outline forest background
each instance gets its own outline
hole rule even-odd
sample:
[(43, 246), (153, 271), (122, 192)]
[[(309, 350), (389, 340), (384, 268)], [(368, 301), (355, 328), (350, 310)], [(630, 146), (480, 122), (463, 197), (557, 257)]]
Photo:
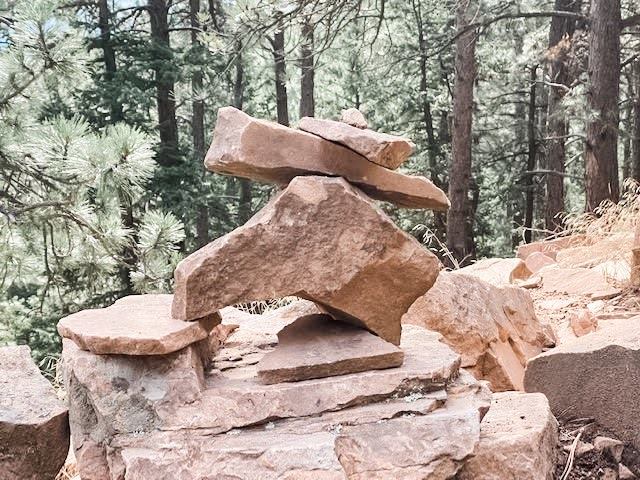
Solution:
[(232, 105), (252, 115), (293, 126), (302, 115), (336, 119), (342, 109), (353, 107), (363, 110), (371, 128), (412, 138), (418, 150), (402, 170), (426, 176), (447, 192), (453, 206), (447, 215), (383, 206), (399, 225), (441, 255), (453, 267), (487, 256), (510, 256), (515, 245), (563, 231), (575, 214), (597, 214), (602, 202), (617, 202), (640, 178), (640, 6), (636, 0), (295, 0), (0, 0), (0, 343), (29, 344), (45, 369), (61, 347), (55, 328), (58, 318), (81, 309), (102, 307), (130, 293), (170, 291), (173, 268), (182, 257), (244, 223), (270, 198), (272, 187), (205, 172), (202, 162), (211, 138), (218, 107)]

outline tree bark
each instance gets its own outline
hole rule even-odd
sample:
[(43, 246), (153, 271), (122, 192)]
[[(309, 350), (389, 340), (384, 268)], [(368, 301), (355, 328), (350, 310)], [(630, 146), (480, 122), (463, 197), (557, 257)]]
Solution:
[[(562, 227), (562, 221), (557, 215), (565, 210), (564, 199), (564, 176), (566, 159), (565, 142), (568, 131), (568, 125), (566, 117), (562, 109), (561, 103), (572, 80), (566, 62), (571, 40), (576, 27), (576, 19), (553, 16), (551, 20), (549, 35), (549, 50), (552, 51), (548, 69), (549, 81), (554, 84), (549, 87), (548, 103), (547, 146), (547, 169), (559, 173), (546, 175), (545, 222), (545, 228), (551, 232)], [(581, 0), (555, 0), (555, 10), (579, 13), (581, 8)]]
[(312, 118), (315, 113), (314, 82), (315, 71), (314, 66), (314, 26), (310, 17), (305, 17), (302, 27), (302, 38), (300, 63), (301, 67), (301, 92), (299, 110), (300, 118), (307, 116)]
[(632, 81), (634, 85), (634, 90), (632, 111), (633, 115), (633, 128), (631, 146), (631, 175), (635, 180), (640, 182), (640, 60), (633, 63), (633, 70)]
[(471, 208), (469, 197), (469, 190), (471, 178), (472, 154), (472, 141), (473, 91), (476, 74), (475, 49), (477, 34), (476, 29), (467, 29), (471, 0), (460, 0), (457, 5), (456, 22), (458, 32), (464, 32), (457, 37), (455, 44), (455, 78), (453, 92), (452, 156), (449, 171), (449, 187), (448, 192), (451, 205), (447, 217), (447, 247), (459, 263), (463, 264), (474, 258), (474, 244), (468, 240), (473, 238), (471, 228), (474, 220), (470, 218)]
[[(233, 88), (233, 106), (239, 110), (243, 110), (244, 90), (244, 67), (242, 53), (242, 42), (237, 38), (236, 43), (235, 72), (235, 76)], [(252, 216), (252, 203), (253, 193), (251, 181), (246, 179), (238, 179), (239, 183), (239, 197), (237, 217), (238, 226), (244, 224)]]
[(587, 125), (587, 136), (585, 148), (585, 175), (586, 211), (592, 211), (603, 201), (608, 199), (616, 203), (619, 199), (618, 166), (617, 150), (619, 110), (618, 105), (620, 70), (620, 0), (592, 0), (591, 4), (588, 72), (589, 80), (589, 87), (587, 95), (588, 103), (594, 115)]
[(528, 172), (533, 172), (536, 168), (537, 147), (536, 132), (536, 94), (537, 72), (537, 65), (531, 66), (530, 81), (530, 89), (528, 111), (527, 133), (528, 141), (527, 167), (527, 174), (524, 179), (525, 197), (524, 239), (526, 243), (530, 243), (532, 239), (532, 231), (534, 211), (534, 188), (533, 175)]
[[(100, 46), (102, 50), (105, 67), (105, 79), (111, 88), (116, 77), (117, 67), (115, 51), (111, 42), (111, 14), (109, 7), (108, 0), (98, 0), (100, 40)], [(117, 95), (111, 95), (109, 99), (110, 117), (110, 123), (113, 124), (123, 120), (124, 116), (121, 102)]]
[(148, 0), (148, 7), (150, 19), (152, 47), (154, 52), (154, 58), (153, 67), (155, 75), (157, 108), (158, 112), (158, 123), (160, 142), (156, 160), (160, 166), (175, 166), (179, 161), (178, 144), (178, 133), (175, 100), (173, 96), (174, 88), (174, 78), (172, 70), (173, 56), (170, 44), (170, 39), (168, 23), (168, 6), (165, 0)]
[(276, 94), (277, 120), (281, 125), (289, 126), (288, 100), (286, 82), (287, 78), (286, 74), (285, 51), (285, 44), (284, 27), (280, 25), (274, 33), (272, 40), (271, 38), (272, 51), (274, 59), (275, 83)]

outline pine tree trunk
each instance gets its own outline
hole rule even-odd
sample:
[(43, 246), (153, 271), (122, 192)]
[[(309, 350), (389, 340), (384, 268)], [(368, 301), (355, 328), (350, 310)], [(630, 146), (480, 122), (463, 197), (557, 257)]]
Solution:
[(588, 103), (594, 114), (587, 126), (587, 136), (585, 148), (585, 175), (586, 211), (592, 211), (603, 201), (607, 199), (617, 202), (619, 197), (617, 145), (618, 134), (617, 134), (619, 114), (618, 104), (620, 69), (620, 0), (592, 0), (591, 6), (588, 74), (589, 78)]
[(527, 166), (527, 174), (524, 179), (525, 197), (524, 239), (526, 243), (530, 243), (532, 239), (532, 231), (534, 211), (534, 189), (533, 176), (530, 172), (534, 171), (536, 166), (537, 151), (536, 128), (536, 93), (537, 71), (537, 64), (531, 67), (527, 130), (528, 143)]
[[(238, 109), (243, 110), (244, 90), (244, 67), (242, 55), (242, 46), (241, 41), (237, 38), (236, 43), (235, 72), (235, 76), (233, 88), (233, 106)], [(239, 179), (239, 199), (237, 217), (237, 221), (238, 225), (242, 225), (251, 217), (252, 211), (252, 205), (253, 191), (251, 181), (246, 179)]]
[[(111, 13), (109, 9), (109, 5), (107, 0), (98, 0), (100, 39), (100, 44), (103, 54), (105, 69), (105, 79), (110, 86), (114, 82), (117, 70), (116, 56), (115, 51), (111, 42)], [(110, 123), (113, 124), (123, 120), (123, 111), (121, 101), (117, 96), (113, 95), (109, 100), (110, 108)]]
[(170, 45), (170, 39), (168, 23), (168, 7), (165, 0), (148, 0), (148, 8), (150, 16), (151, 36), (154, 53), (154, 67), (160, 143), (156, 159), (160, 166), (175, 166), (178, 162), (178, 133), (175, 101), (173, 97), (174, 87), (174, 79), (171, 70), (173, 63), (173, 57)]
[[(558, 45), (561, 41), (570, 42), (576, 26), (575, 20), (562, 17), (552, 17), (549, 35), (549, 49), (555, 48), (556, 52), (550, 62), (548, 71), (550, 82), (555, 85), (549, 87), (548, 103), (547, 148), (547, 169), (559, 174), (546, 174), (545, 228), (551, 232), (563, 226), (558, 214), (565, 210), (564, 201), (564, 176), (566, 159), (565, 142), (568, 131), (568, 126), (566, 118), (562, 110), (561, 103), (566, 93), (566, 87), (572, 82), (566, 63), (568, 44), (561, 49)], [(581, 0), (555, 0), (555, 10), (579, 13), (581, 6)]]
[(276, 31), (271, 41), (273, 51), (274, 63), (277, 114), (277, 122), (288, 127), (289, 125), (288, 100), (286, 82), (285, 43), (284, 29), (281, 25)]
[(632, 82), (635, 84), (632, 109), (633, 126), (631, 146), (631, 175), (636, 181), (640, 181), (640, 60), (633, 63), (633, 69)]
[(299, 108), (300, 118), (307, 116), (312, 118), (315, 114), (314, 81), (315, 72), (314, 67), (314, 28), (310, 17), (306, 17), (302, 26), (302, 38), (300, 63), (301, 67), (301, 95)]
[[(474, 29), (470, 29), (457, 37), (455, 44), (455, 79), (453, 91), (452, 157), (449, 172), (449, 188), (448, 193), (451, 204), (447, 217), (447, 247), (459, 263), (466, 263), (474, 257), (473, 251), (472, 232), (470, 227), (473, 223), (469, 198), (469, 190), (471, 178), (472, 154), (472, 139), (473, 91), (476, 74), (475, 49), (477, 33)], [(457, 29), (460, 32), (468, 26), (468, 11), (472, 0), (460, 0), (457, 6), (456, 17)]]

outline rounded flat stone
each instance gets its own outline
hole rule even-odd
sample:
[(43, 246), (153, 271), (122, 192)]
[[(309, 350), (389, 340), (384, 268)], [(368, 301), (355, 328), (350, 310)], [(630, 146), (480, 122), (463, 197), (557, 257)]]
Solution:
[(61, 336), (72, 340), (82, 349), (98, 354), (151, 355), (162, 355), (177, 351), (191, 344), (206, 338), (209, 332), (219, 321), (219, 316), (215, 314), (199, 320), (190, 322), (174, 319), (171, 315), (171, 302), (167, 301), (146, 303), (144, 294), (127, 301), (118, 303), (107, 308), (86, 310), (71, 315), (62, 319), (58, 324), (58, 331)]

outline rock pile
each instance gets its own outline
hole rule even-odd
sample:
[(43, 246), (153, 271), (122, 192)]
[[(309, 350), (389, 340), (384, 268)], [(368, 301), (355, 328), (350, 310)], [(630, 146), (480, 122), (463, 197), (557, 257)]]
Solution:
[[(175, 270), (175, 294), (129, 296), (106, 308), (81, 312), (61, 320), (57, 329), (64, 338), (62, 367), (70, 406), (70, 423), (78, 466), (83, 480), (239, 478), (244, 479), (450, 479), (467, 469), (467, 478), (496, 478), (481, 464), (498, 461), (507, 478), (550, 478), (549, 462), (535, 456), (548, 455), (546, 447), (535, 452), (524, 438), (532, 431), (542, 445), (552, 444), (556, 425), (540, 395), (520, 395), (510, 407), (496, 410), (490, 423), (480, 423), (492, 400), (486, 384), (460, 368), (462, 358), (427, 324), (401, 326), (401, 318), (418, 299), (425, 309), (425, 295), (437, 280), (441, 265), (435, 256), (394, 224), (372, 199), (389, 201), (403, 207), (447, 209), (449, 200), (430, 180), (393, 171), (413, 152), (411, 141), (370, 131), (359, 112), (343, 112), (344, 123), (304, 118), (298, 130), (252, 118), (237, 109), (221, 108), (213, 140), (204, 164), (212, 171), (278, 184), (282, 189), (265, 207), (241, 227), (190, 255)], [(476, 318), (489, 324), (488, 333), (463, 354), (464, 362), (503, 388), (520, 387), (523, 361), (539, 352), (544, 335), (506, 299), (487, 320)], [(291, 296), (304, 299), (262, 315), (248, 314), (233, 305)], [(506, 445), (530, 459), (525, 477), (522, 465), (506, 462), (495, 452)], [(465, 351), (463, 325), (443, 330), (449, 344)], [(453, 288), (467, 289), (469, 281), (463, 275), (441, 276), (458, 282)], [(514, 408), (528, 421), (503, 422)], [(464, 312), (450, 308), (450, 316), (462, 324)], [(476, 304), (493, 304), (486, 294), (479, 294)], [(480, 280), (482, 288), (500, 289)]]

